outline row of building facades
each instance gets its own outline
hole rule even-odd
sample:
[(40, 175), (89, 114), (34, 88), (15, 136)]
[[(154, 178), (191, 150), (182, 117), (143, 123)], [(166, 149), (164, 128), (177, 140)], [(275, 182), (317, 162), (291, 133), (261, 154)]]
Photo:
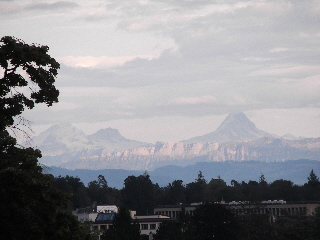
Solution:
[[(221, 204), (232, 211), (236, 216), (254, 214), (267, 214), (274, 222), (278, 217), (285, 216), (293, 216), (297, 215), (304, 216), (311, 216), (315, 214), (316, 208), (320, 205), (319, 202), (290, 203), (286, 203), (286, 201), (280, 200), (276, 200), (272, 201), (270, 200), (257, 203), (243, 202), (231, 202), (227, 203), (223, 201), (216, 204)], [(141, 235), (149, 235), (149, 239), (152, 239), (152, 235), (155, 234), (161, 223), (165, 221), (176, 221), (180, 214), (183, 210), (192, 216), (196, 208), (202, 203), (194, 203), (187, 205), (182, 204), (174, 205), (169, 205), (159, 206), (154, 209), (154, 215), (144, 215), (142, 216), (136, 215), (136, 211), (130, 211), (131, 217), (134, 222), (139, 224)], [(77, 217), (79, 221), (93, 221), (93, 230), (99, 230), (102, 232), (109, 228), (113, 223), (114, 218), (118, 211), (117, 205), (108, 205), (106, 206), (101, 206), (82, 208), (72, 212)]]

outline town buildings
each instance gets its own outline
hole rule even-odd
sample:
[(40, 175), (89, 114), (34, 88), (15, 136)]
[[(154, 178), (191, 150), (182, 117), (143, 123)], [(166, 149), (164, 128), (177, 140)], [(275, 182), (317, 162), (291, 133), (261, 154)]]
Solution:
[[(254, 203), (250, 202), (236, 202), (234, 201), (227, 203), (223, 201), (216, 203), (224, 206), (229, 209), (237, 216), (255, 214), (264, 214), (269, 216), (271, 222), (275, 222), (280, 216), (311, 216), (315, 214), (315, 210), (320, 204), (319, 202), (294, 202), (288, 203), (282, 200), (272, 200)], [(151, 240), (153, 234), (155, 234), (161, 223), (165, 221), (176, 221), (182, 211), (188, 214), (193, 215), (197, 207), (203, 203), (194, 203), (186, 205), (184, 204), (159, 206), (154, 209), (154, 215), (146, 215), (142, 216), (136, 215), (136, 211), (130, 211), (132, 222), (139, 224), (140, 234), (147, 236)], [(78, 209), (72, 213), (77, 216), (79, 221), (92, 221), (93, 230), (102, 232), (110, 228), (118, 211), (117, 207), (113, 205), (109, 206), (97, 206), (93, 208)]]

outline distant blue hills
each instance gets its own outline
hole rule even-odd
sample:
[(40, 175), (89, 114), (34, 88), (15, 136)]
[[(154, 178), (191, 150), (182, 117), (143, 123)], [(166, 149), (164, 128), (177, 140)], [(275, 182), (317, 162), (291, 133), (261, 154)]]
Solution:
[[(153, 183), (157, 183), (161, 186), (165, 186), (171, 183), (175, 180), (183, 180), (184, 185), (193, 182), (194, 182), (198, 175), (199, 171), (201, 171), (205, 179), (209, 182), (212, 178), (217, 179), (219, 175), (229, 186), (232, 179), (239, 182), (243, 181), (247, 182), (251, 180), (258, 182), (262, 173), (265, 177), (267, 182), (270, 183), (278, 179), (290, 180), (298, 185), (302, 185), (308, 181), (307, 178), (313, 168), (316, 175), (320, 176), (320, 161), (310, 160), (302, 159), (304, 160), (292, 160), (281, 162), (244, 161), (240, 162), (229, 161), (225, 162), (199, 162), (193, 165), (189, 165), (184, 167), (168, 165), (168, 166), (160, 167), (148, 172)], [(109, 186), (121, 189), (126, 178), (131, 175), (138, 176), (144, 173), (144, 171), (133, 170), (113, 169), (93, 170), (81, 169), (71, 170), (58, 167), (45, 167), (43, 171), (56, 177), (60, 175), (64, 177), (67, 175), (75, 177), (78, 176), (86, 186), (90, 181), (97, 180), (98, 175), (103, 175), (107, 181)]]

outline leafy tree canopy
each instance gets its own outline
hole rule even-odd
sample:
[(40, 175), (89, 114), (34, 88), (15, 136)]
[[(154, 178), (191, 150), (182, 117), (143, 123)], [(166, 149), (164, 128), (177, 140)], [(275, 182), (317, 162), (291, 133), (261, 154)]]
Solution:
[(35, 103), (45, 103), (49, 106), (58, 101), (59, 91), (53, 86), (59, 65), (56, 61), (47, 54), (49, 48), (45, 46), (27, 45), (21, 40), (11, 37), (2, 37), (0, 41), (0, 83), (0, 209), (2, 220), (0, 227), (0, 239), (29, 239), (46, 240), (67, 239), (82, 240), (89, 239), (90, 236), (72, 215), (64, 211), (69, 196), (51, 187), (50, 176), (42, 173), (42, 169), (37, 162), (41, 155), (40, 151), (32, 148), (20, 148), (16, 146), (16, 139), (9, 135), (8, 128), (18, 128), (14, 123), (15, 117), (19, 117), (25, 107), (32, 109)]
[(0, 77), (2, 75), (0, 89), (0, 131), (4, 131), (6, 127), (12, 127), (14, 124), (14, 118), (22, 113), (25, 107), (32, 109), (36, 103), (45, 103), (50, 107), (54, 102), (58, 102), (59, 91), (55, 88), (54, 83), (60, 66), (58, 62), (47, 54), (49, 47), (37, 45), (36, 44), (28, 45), (21, 40), (9, 36), (0, 38)]

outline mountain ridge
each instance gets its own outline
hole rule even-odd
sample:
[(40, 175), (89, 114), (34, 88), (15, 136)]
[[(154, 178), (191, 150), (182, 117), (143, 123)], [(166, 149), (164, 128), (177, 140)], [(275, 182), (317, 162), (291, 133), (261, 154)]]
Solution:
[(320, 138), (305, 140), (291, 140), (296, 138), (291, 135), (286, 135), (290, 140), (270, 134), (258, 129), (253, 122), (248, 119), (244, 113), (235, 113), (228, 116), (215, 131), (188, 140), (175, 143), (165, 142), (158, 142), (155, 144), (145, 143), (133, 140), (127, 139), (121, 135), (117, 129), (108, 128), (100, 130), (93, 134), (86, 136), (81, 130), (77, 129), (70, 124), (57, 125), (53, 126), (33, 139), (38, 145), (43, 154), (43, 158), (40, 159), (40, 163), (50, 166), (58, 166), (70, 169), (100, 169), (104, 168), (115, 169), (140, 170), (150, 170), (167, 165), (185, 166), (199, 162), (220, 162), (231, 161), (238, 162), (251, 160), (260, 161), (283, 161), (291, 159), (305, 159), (320, 160)]

